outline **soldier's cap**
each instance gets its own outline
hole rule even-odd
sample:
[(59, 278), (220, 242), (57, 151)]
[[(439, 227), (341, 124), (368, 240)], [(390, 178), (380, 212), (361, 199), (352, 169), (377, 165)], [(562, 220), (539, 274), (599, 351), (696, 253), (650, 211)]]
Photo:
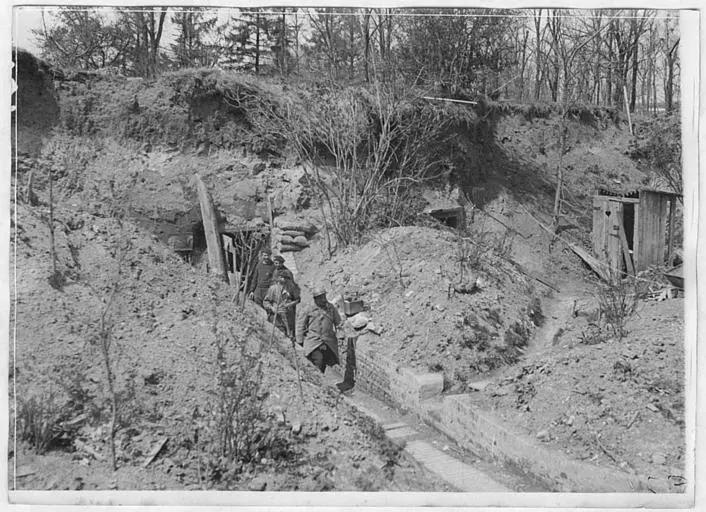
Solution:
[(271, 254), (271, 250), (267, 248), (265, 248), (261, 250), (261, 254), (265, 254), (269, 255)]
[(326, 295), (326, 290), (322, 287), (318, 286), (320, 287), (315, 287), (313, 290), (312, 295), (314, 298), (317, 297)]
[(277, 255), (273, 257), (273, 261), (275, 261), (279, 262), (284, 263), (285, 260), (284, 259), (281, 255)]

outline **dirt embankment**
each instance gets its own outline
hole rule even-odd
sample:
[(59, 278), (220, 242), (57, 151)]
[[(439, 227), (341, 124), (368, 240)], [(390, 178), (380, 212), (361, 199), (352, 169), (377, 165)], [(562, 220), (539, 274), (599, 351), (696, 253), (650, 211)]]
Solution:
[[(564, 306), (576, 300), (590, 302), (592, 277), (577, 257), (538, 226), (537, 219), (548, 224), (558, 164), (565, 166), (560, 236), (585, 241), (590, 225), (590, 197), (597, 186), (626, 191), (650, 179), (626, 155), (630, 135), (609, 117), (570, 119), (564, 155), (560, 144), (560, 124), (556, 115), (508, 110), (461, 115), (447, 144), (452, 166), (450, 185), (459, 185), (467, 196), (468, 242), (429, 222), (373, 233), (363, 245), (339, 251), (331, 259), (325, 254), (323, 234), (297, 257), (302, 285), (325, 284), (334, 294), (358, 294), (368, 304), (370, 318), (379, 328), (379, 350), (399, 364), (445, 373), (448, 391), (467, 391), (472, 383), (511, 364), (487, 389), (484, 400), (502, 416), (581, 458), (653, 475), (681, 464), (683, 388), (678, 372), (683, 352), (676, 309), (673, 329), (641, 346), (638, 324), (623, 342), (590, 346), (580, 343), (582, 328)], [(86, 326), (95, 325), (95, 319), (76, 320), (77, 311), (85, 316), (100, 295), (85, 285), (101, 278), (117, 240), (109, 209), (96, 192), (115, 188), (141, 228), (158, 238), (128, 228), (137, 248), (125, 299), (126, 321), (118, 327), (125, 390), (131, 381), (140, 410), (159, 414), (124, 434), (125, 468), (145, 452), (163, 434), (170, 438), (167, 457), (156, 463), (170, 479), (167, 483), (154, 476), (155, 486), (199, 487), (193, 452), (182, 445), (184, 420), (208, 391), (203, 375), (213, 356), (204, 337), (209, 328), (204, 300), (210, 297), (201, 273), (187, 267), (158, 242), (199, 222), (191, 176), (200, 172), (211, 189), (224, 222), (261, 224), (266, 221), (266, 197), (273, 197), (275, 212), (321, 221), (293, 157), (270, 124), (248, 107), (293, 92), (217, 73), (184, 72), (154, 82), (93, 76), (59, 84), (60, 124), (66, 131), (45, 145), (42, 156), (59, 165), (55, 194), (64, 207), (57, 215), (64, 234), (59, 234), (60, 260), (69, 282), (62, 292), (48, 286), (47, 229), (37, 215), (46, 213), (46, 203), (33, 210), (20, 206), (18, 232), (18, 391), (33, 383), (32, 374), (46, 375), (48, 385), (68, 366), (85, 368), (91, 394), (100, 394), (100, 369)], [(248, 468), (236, 485), (245, 486), (255, 470), (271, 476), (266, 489), (440, 489), (404, 462), (391, 481), (374, 468), (386, 464), (385, 455), (335, 400), (309, 385), (306, 393), (315, 399), (303, 409), (297, 408), (293, 371), (274, 355), (267, 357), (267, 387), (282, 390), (280, 399), (302, 417), (322, 417), (316, 435), (295, 438), (303, 464), (291, 466), (285, 461)], [(109, 475), (92, 469), (107, 467), (78, 452), (57, 455), (70, 473), (87, 466), (98, 476), (85, 485), (104, 488)], [(78, 438), (104, 450), (99, 420), (87, 426)], [(241, 327), (248, 321), (233, 314), (228, 292), (218, 289), (222, 315)], [(42, 472), (22, 485), (38, 488), (51, 483)], [(648, 459), (639, 444), (649, 430), (653, 434)], [(27, 169), (41, 164), (28, 158), (16, 183), (23, 183)], [(142, 483), (127, 477), (119, 485), (139, 487)], [(41, 464), (24, 449), (14, 455)], [(40, 128), (35, 126), (18, 142), (29, 141)], [(39, 174), (36, 190), (46, 190), (46, 178)], [(60, 478), (57, 488), (74, 485)]]
[[(51, 263), (46, 226), (40, 216), (44, 208), (31, 209), (19, 204), (17, 231), (17, 288), (13, 292), (13, 313), (16, 319), (16, 339), (12, 349), (14, 391), (21, 411), (34, 399), (65, 431), (48, 456), (38, 456), (20, 439), (11, 442), (11, 468), (16, 461), (22, 475), (16, 482), (20, 489), (101, 489), (216, 488), (265, 490), (440, 490), (445, 486), (417, 468), (385, 443), (379, 432), (327, 391), (312, 383), (304, 382), (305, 403), (300, 403), (295, 370), (276, 352), (266, 350), (262, 356), (264, 367), (261, 395), (266, 413), (260, 426), (264, 436), (278, 435), (286, 451), (271, 451), (265, 437), (259, 458), (233, 467), (229, 479), (209, 474), (209, 452), (196, 441), (216, 427), (204, 421), (216, 410), (218, 364), (213, 325), (239, 339), (267, 344), (268, 335), (234, 307), (230, 290), (185, 264), (167, 248), (129, 224), (118, 225), (115, 220), (58, 208), (54, 215), (60, 220), (56, 234), (57, 264), (65, 279), (60, 289), (50, 286)], [(100, 318), (114, 285), (119, 285), (107, 315), (111, 330), (113, 371), (120, 405), (117, 451), (119, 472), (111, 473), (107, 460), (107, 432), (110, 414), (103, 362), (98, 342)], [(141, 467), (152, 449), (165, 437), (168, 443), (146, 470)]]
[(17, 137), (15, 141), (15, 130), (11, 130), (12, 141), (13, 147), (17, 146), (18, 153), (22, 153), (36, 155), (41, 149), (42, 144), (50, 135), (51, 129), (59, 123), (60, 112), (58, 102), (58, 98), (54, 90), (52, 70), (48, 65), (28, 52), (20, 49), (12, 53), (13, 62), (15, 66), (13, 77), (16, 82), (17, 90), (14, 94), (14, 103), (16, 107), (12, 117), (12, 125), (17, 128)]

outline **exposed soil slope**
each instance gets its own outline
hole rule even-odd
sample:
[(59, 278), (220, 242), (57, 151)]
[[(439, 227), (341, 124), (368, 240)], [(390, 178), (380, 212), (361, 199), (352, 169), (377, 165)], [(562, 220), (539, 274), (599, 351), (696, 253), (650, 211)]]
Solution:
[(577, 458), (611, 466), (670, 482), (676, 491), (683, 490), (685, 446), (684, 407), (684, 299), (669, 299), (663, 302), (647, 301), (641, 303), (638, 312), (627, 326), (629, 333), (624, 339), (588, 345), (588, 318), (596, 313), (589, 298), (571, 307), (576, 314), (554, 332), (546, 348), (531, 355), (518, 364), (504, 370), (478, 394), (479, 403), (492, 410), (510, 424), (521, 427), (541, 442), (554, 446)]
[[(69, 488), (201, 488), (210, 484), (199, 482), (199, 471), (206, 473), (207, 456), (193, 445), (198, 415), (208, 414), (216, 387), (217, 364), (211, 327), (216, 317), (219, 329), (232, 329), (238, 339), (267, 340), (268, 335), (232, 305), (230, 290), (190, 267), (153, 238), (126, 224), (121, 228), (114, 220), (60, 209), (55, 214), (65, 226), (57, 230), (58, 267), (67, 277), (62, 290), (50, 287), (51, 264), (46, 226), (39, 216), (43, 208), (31, 209), (19, 204), (16, 249), (17, 288), (13, 295), (13, 316), (16, 320), (16, 338), (11, 348), (13, 387), (20, 407), (33, 398), (55, 407), (62, 421), (76, 420), (73, 433), (64, 440), (65, 446), (43, 458), (34, 455), (25, 443), (11, 444), (11, 465), (35, 472), (17, 480), (18, 489)], [(263, 453), (262, 458), (242, 466), (230, 482), (212, 485), (236, 489), (299, 490), (441, 490), (445, 486), (390, 450), (367, 421), (359, 417), (327, 390), (311, 382), (304, 382), (305, 403), (300, 405), (295, 371), (277, 352), (266, 351), (262, 399), (271, 413), (266, 423), (291, 443), (291, 456)], [(121, 282), (109, 314), (115, 322), (112, 333), (115, 381), (121, 398), (123, 422), (117, 436), (120, 471), (112, 475), (105, 460), (94, 460), (90, 451), (107, 456), (107, 399), (103, 362), (96, 340), (99, 317), (114, 282)], [(169, 438), (166, 447), (146, 470), (141, 466), (151, 449), (163, 437)], [(130, 245), (120, 264), (121, 279), (117, 277), (120, 247), (128, 241)], [(301, 433), (292, 433), (292, 423), (302, 422)]]

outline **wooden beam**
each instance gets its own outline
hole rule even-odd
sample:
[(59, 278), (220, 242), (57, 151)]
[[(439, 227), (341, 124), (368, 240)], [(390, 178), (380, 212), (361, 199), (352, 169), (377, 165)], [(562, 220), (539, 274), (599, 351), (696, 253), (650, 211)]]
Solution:
[(635, 268), (629, 251), (629, 247), (624, 229), (623, 223), (619, 223), (619, 236), (622, 248), (622, 252), (625, 260), (626, 268), (631, 275), (635, 275)]
[(272, 204), (271, 198), (268, 194), (267, 198), (268, 220), (269, 221), (270, 235), (269, 239), (270, 243), (270, 250), (274, 249), (272, 246), (273, 242), (272, 238), (274, 229), (274, 220)]
[(200, 204), (203, 226), (207, 244), (207, 248), (209, 259), (209, 272), (218, 275), (228, 283), (228, 278), (223, 258), (223, 252), (221, 246), (221, 241), (217, 223), (216, 212), (209, 192), (199, 175), (195, 176)]

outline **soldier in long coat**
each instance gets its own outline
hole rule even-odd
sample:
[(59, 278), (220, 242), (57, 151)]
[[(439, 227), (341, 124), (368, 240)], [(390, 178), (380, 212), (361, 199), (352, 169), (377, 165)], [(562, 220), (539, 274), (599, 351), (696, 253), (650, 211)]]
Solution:
[(263, 300), (271, 284), (273, 273), (275, 269), (274, 264), (271, 258), (271, 252), (268, 248), (261, 251), (261, 260), (257, 265), (253, 274), (248, 296), (256, 303), (261, 306), (263, 305)]
[(336, 308), (327, 301), (325, 289), (318, 288), (313, 291), (314, 305), (300, 315), (297, 321), (296, 336), (297, 342), (303, 346), (306, 357), (324, 374), (326, 366), (333, 366), (339, 363), (338, 346), (336, 331), (341, 323), (341, 318)]

